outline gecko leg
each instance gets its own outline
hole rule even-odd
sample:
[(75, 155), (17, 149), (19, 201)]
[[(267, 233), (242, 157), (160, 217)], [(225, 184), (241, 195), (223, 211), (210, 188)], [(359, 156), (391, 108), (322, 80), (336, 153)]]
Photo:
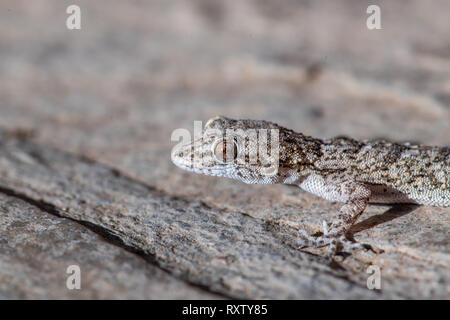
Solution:
[(299, 247), (322, 247), (329, 244), (328, 256), (330, 257), (334, 256), (339, 245), (341, 245), (345, 248), (354, 249), (366, 249), (365, 246), (351, 241), (346, 238), (347, 233), (352, 226), (363, 212), (367, 205), (371, 193), (369, 189), (362, 184), (352, 181), (345, 181), (339, 185), (339, 188), (335, 191), (339, 191), (340, 197), (346, 200), (344, 205), (342, 206), (336, 219), (334, 220), (329, 228), (325, 222), (323, 224), (323, 235), (316, 237), (309, 235), (303, 230), (299, 230), (299, 235), (301, 238), (298, 242)]

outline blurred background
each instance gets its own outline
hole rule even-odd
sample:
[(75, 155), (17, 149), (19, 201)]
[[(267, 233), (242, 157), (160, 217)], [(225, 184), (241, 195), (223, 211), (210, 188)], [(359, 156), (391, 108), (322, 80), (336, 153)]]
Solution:
[[(170, 133), (180, 127), (192, 130), (194, 120), (205, 120), (216, 115), (270, 120), (307, 134), (322, 137), (345, 134), (360, 138), (384, 137), (400, 140), (417, 140), (430, 144), (448, 144), (450, 135), (450, 2), (436, 0), (432, 6), (422, 1), (354, 1), (260, 0), (235, 2), (214, 0), (170, 1), (37, 1), (0, 1), (0, 128), (30, 130), (35, 139), (75, 152), (83, 153), (131, 170), (151, 181), (165, 181), (173, 167), (169, 160), (171, 146)], [(81, 8), (81, 30), (68, 30), (66, 7), (75, 3)], [(381, 30), (368, 30), (366, 9), (372, 3), (381, 7)]]
[[(2, 0), (0, 4), (0, 131), (24, 135), (39, 144), (85, 156), (118, 169), (172, 195), (201, 200), (212, 205), (238, 209), (255, 215), (282, 208), (282, 187), (255, 186), (250, 188), (238, 182), (194, 175), (175, 168), (170, 159), (170, 152), (175, 143), (170, 141), (171, 132), (179, 127), (193, 130), (193, 120), (206, 120), (217, 115), (232, 117), (270, 120), (305, 134), (323, 138), (346, 134), (355, 138), (387, 138), (402, 141), (415, 141), (433, 145), (450, 145), (450, 1), (367, 1), (257, 0), (235, 1), (205, 0), (177, 1), (105, 1)], [(68, 30), (66, 8), (74, 3), (81, 8), (81, 30)], [(369, 30), (366, 25), (368, 6), (373, 4), (381, 8), (381, 30)]]

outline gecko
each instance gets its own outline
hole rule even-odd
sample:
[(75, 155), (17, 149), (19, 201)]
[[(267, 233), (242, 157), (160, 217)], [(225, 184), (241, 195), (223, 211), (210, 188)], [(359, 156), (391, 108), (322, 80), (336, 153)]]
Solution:
[[(206, 121), (204, 134), (198, 139), (182, 145), (172, 151), (172, 160), (175, 165), (183, 169), (197, 173), (239, 180), (248, 184), (284, 184), (295, 185), (306, 191), (331, 201), (344, 203), (331, 223), (323, 222), (323, 231), (311, 236), (303, 229), (298, 230), (298, 248), (328, 246), (328, 257), (332, 258), (340, 247), (352, 249), (368, 249), (368, 245), (363, 245), (355, 241), (349, 231), (364, 211), (369, 203), (390, 204), (411, 204), (450, 207), (450, 147), (427, 146), (408, 143), (397, 143), (382, 139), (360, 141), (343, 136), (327, 139), (320, 139), (305, 135), (264, 120), (237, 120), (219, 116)], [(269, 129), (277, 133), (277, 160), (274, 174), (267, 174), (267, 164), (258, 160), (250, 164), (248, 154), (258, 154), (254, 143), (236, 137), (238, 131)], [(245, 161), (238, 161), (240, 155), (248, 155), (242, 157)]]

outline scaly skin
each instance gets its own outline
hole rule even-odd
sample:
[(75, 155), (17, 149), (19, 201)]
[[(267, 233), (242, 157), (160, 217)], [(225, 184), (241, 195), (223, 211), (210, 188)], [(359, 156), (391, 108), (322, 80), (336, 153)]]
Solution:
[[(330, 258), (335, 254), (338, 244), (352, 248), (366, 248), (362, 245), (347, 240), (348, 231), (365, 209), (368, 203), (383, 203), (387, 204), (408, 203), (436, 206), (450, 206), (450, 148), (395, 143), (383, 140), (359, 141), (344, 137), (322, 140), (303, 135), (268, 121), (246, 120), (235, 120), (223, 117), (216, 117), (209, 120), (205, 127), (205, 135), (200, 139), (176, 149), (172, 156), (174, 164), (186, 170), (208, 175), (232, 178), (251, 184), (267, 184), (280, 183), (296, 185), (307, 191), (329, 200), (344, 203), (335, 220), (328, 226), (324, 223), (323, 236), (313, 237), (300, 229), (299, 247), (311, 246), (316, 247), (330, 245), (329, 252)], [(243, 156), (244, 161), (239, 161), (238, 156), (253, 154), (258, 154), (256, 145), (237, 138), (222, 140), (229, 131), (247, 130), (274, 129), (278, 130), (279, 151), (276, 174), (267, 174), (267, 166), (260, 161), (250, 164), (247, 157)]]

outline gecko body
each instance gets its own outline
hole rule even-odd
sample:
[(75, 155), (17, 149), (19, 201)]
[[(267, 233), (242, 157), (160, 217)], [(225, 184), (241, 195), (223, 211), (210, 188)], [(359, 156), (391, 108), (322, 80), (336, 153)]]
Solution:
[[(344, 203), (331, 225), (323, 224), (323, 235), (316, 237), (311, 236), (303, 230), (299, 231), (299, 247), (318, 247), (329, 245), (329, 256), (333, 257), (339, 244), (353, 249), (365, 247), (348, 239), (348, 231), (364, 211), (368, 203), (382, 203), (387, 204), (408, 203), (432, 206), (450, 206), (450, 148), (397, 143), (384, 140), (369, 140), (359, 141), (345, 137), (340, 137), (324, 140), (311, 137), (280, 126), (272, 122), (259, 120), (236, 120), (223, 117), (216, 117), (209, 120), (205, 126), (205, 135), (200, 139), (176, 149), (171, 156), (174, 164), (186, 170), (203, 174), (235, 179), (251, 184), (270, 184), (279, 183), (296, 185), (304, 190), (329, 200)], [(243, 158), (248, 160), (248, 154), (261, 154), (250, 140), (233, 138), (233, 131), (276, 129), (278, 141), (277, 146), (278, 150), (275, 174), (267, 174), (267, 165), (260, 160), (250, 164), (246, 161), (238, 161), (239, 154), (246, 154)]]

